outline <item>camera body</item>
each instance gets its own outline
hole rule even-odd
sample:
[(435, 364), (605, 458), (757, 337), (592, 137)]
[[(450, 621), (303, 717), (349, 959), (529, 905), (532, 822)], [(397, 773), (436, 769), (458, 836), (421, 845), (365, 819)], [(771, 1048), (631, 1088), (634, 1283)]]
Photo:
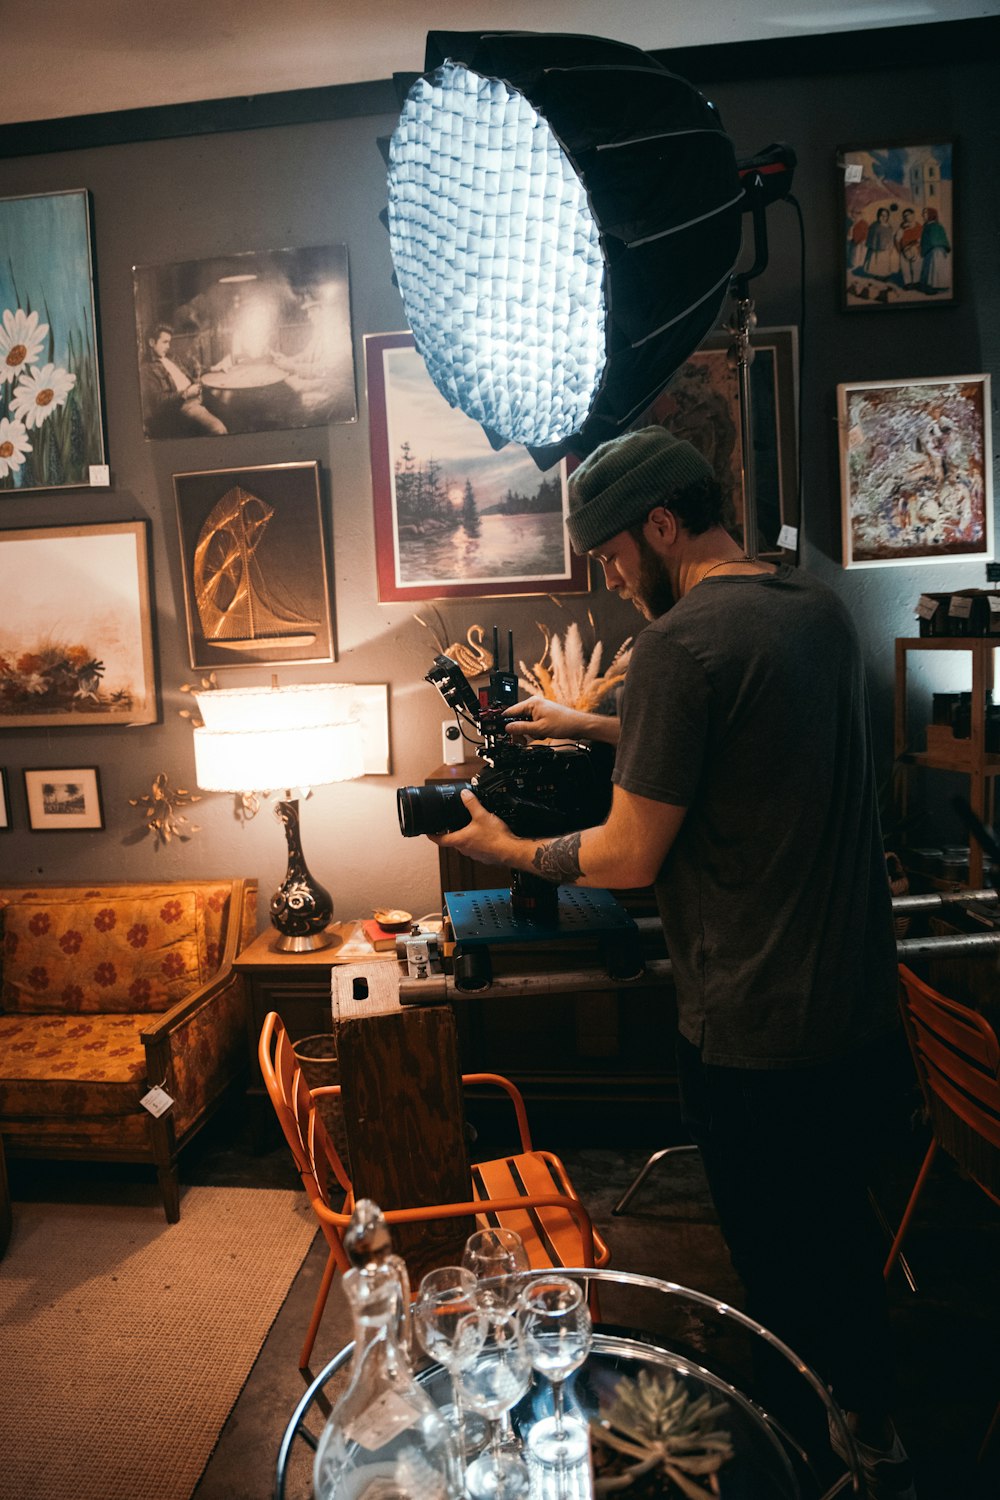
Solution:
[(489, 685), (478, 698), (458, 664), (447, 655), (439, 655), (424, 679), (432, 683), (460, 719), (475, 727), (483, 740), (475, 750), (485, 767), (470, 781), (397, 788), (397, 808), (401, 832), (406, 837), (451, 832), (464, 826), (471, 820), (459, 794), (469, 786), (487, 809), (501, 818), (518, 837), (551, 837), (602, 822), (610, 809), (613, 751), (607, 745), (526, 745), (509, 735), (503, 710), (517, 702), (518, 682), (512, 668), (513, 645), (509, 649), (511, 670), (491, 672)]

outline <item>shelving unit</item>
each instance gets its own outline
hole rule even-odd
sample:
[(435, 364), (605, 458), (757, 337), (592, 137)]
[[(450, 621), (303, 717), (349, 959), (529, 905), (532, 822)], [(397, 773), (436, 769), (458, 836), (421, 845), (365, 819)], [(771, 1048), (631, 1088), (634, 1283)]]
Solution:
[[(1000, 774), (1000, 754), (988, 754), (986, 750), (986, 696), (994, 686), (995, 654), (1000, 641), (990, 637), (908, 637), (895, 640), (894, 753), (897, 764), (961, 773), (969, 778), (969, 804), (978, 818), (988, 825), (992, 820), (994, 778)], [(971, 653), (972, 674), (970, 735), (968, 739), (958, 739), (943, 726), (928, 725), (928, 749), (922, 752), (910, 750), (907, 743), (907, 670), (909, 654), (915, 651), (963, 651)], [(969, 884), (974, 890), (983, 887), (983, 852), (979, 844), (970, 839)]]

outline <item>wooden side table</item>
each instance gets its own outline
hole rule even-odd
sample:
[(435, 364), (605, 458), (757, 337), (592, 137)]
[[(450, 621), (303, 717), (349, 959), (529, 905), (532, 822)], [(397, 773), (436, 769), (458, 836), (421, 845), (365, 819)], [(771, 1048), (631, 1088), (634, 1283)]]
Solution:
[(246, 979), (245, 1031), (249, 1068), (247, 1112), (253, 1149), (259, 1152), (277, 1139), (278, 1126), (260, 1074), (257, 1051), (259, 1037), (267, 1012), (277, 1011), (294, 1043), (306, 1036), (324, 1033), (332, 1035), (331, 972), (338, 964), (377, 961), (396, 962), (394, 954), (359, 951), (357, 920), (333, 924), (340, 941), (328, 948), (306, 953), (286, 953), (273, 948), (275, 934), (269, 928), (239, 954), (233, 965)]

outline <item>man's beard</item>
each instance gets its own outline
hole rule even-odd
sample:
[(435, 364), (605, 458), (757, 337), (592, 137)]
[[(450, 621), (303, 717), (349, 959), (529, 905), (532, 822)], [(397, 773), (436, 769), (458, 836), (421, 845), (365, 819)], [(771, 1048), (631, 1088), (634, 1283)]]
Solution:
[(635, 590), (629, 597), (634, 606), (649, 620), (655, 620), (675, 606), (676, 600), (665, 564), (640, 531), (637, 538), (640, 565), (638, 582)]

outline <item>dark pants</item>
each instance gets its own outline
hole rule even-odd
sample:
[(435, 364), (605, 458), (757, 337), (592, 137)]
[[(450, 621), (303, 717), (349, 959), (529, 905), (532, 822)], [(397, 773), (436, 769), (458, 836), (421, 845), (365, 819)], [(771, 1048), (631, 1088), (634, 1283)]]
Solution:
[(701, 1152), (710, 1189), (734, 1266), (746, 1289), (746, 1311), (798, 1353), (829, 1384), (843, 1410), (887, 1415), (892, 1401), (892, 1355), (886, 1295), (881, 1269), (885, 1248), (867, 1197), (868, 1167), (887, 1126), (887, 1106), (904, 1114), (904, 1080), (912, 1075), (902, 1037), (896, 1032), (847, 1059), (825, 1065), (775, 1070), (741, 1069), (703, 1065), (699, 1050), (681, 1038), (677, 1043), (683, 1119)]

